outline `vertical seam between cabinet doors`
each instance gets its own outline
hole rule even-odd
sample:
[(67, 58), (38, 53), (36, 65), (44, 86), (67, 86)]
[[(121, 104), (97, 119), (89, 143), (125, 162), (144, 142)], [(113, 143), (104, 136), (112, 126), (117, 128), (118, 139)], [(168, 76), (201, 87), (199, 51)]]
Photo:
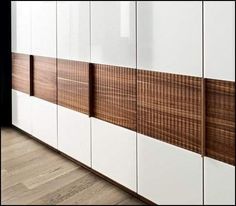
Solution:
[(58, 49), (57, 42), (58, 44), (57, 31), (57, 23), (58, 25), (57, 18), (57, 0), (56, 2), (56, 109), (57, 113), (56, 111), (57, 126), (57, 150), (58, 148), (58, 57), (57, 59), (58, 55)]
[(137, 55), (138, 57), (137, 52), (138, 52), (137, 47), (138, 40), (137, 39), (138, 34), (137, 33), (138, 29), (137, 31), (137, 17), (138, 19), (137, 10), (138, 10), (137, 3), (139, 2), (135, 1), (135, 65), (136, 67), (135, 78), (136, 98), (136, 191), (138, 194), (138, 142), (137, 127), (138, 115), (137, 111), (138, 113), (137, 104), (138, 104), (137, 101), (138, 100), (137, 95), (138, 94), (137, 89), (138, 89), (137, 86), (137, 71), (138, 67), (137, 60)]
[(202, 1), (202, 21), (202, 108), (201, 106), (202, 110), (202, 145), (202, 203), (204, 206), (205, 198), (205, 194), (204, 196), (205, 191), (204, 178), (205, 173), (204, 172), (204, 165), (205, 147), (205, 140), (206, 136), (205, 131), (205, 113), (206, 115), (205, 107), (205, 74), (204, 76), (205, 66), (204, 68), (205, 61), (204, 54), (205, 56), (204, 47), (204, 31), (205, 33), (204, 26), (204, 1)]
[(93, 71), (91, 71), (91, 1), (89, 1), (89, 45), (90, 43), (89, 48), (89, 77), (90, 75), (89, 80), (89, 112), (90, 126), (90, 165), (92, 169), (92, 120), (91, 116), (92, 117), (90, 109), (91, 109), (91, 98), (90, 100), (91, 96), (91, 87), (93, 87), (93, 85), (90, 85), (91, 83), (91, 76), (90, 76)]

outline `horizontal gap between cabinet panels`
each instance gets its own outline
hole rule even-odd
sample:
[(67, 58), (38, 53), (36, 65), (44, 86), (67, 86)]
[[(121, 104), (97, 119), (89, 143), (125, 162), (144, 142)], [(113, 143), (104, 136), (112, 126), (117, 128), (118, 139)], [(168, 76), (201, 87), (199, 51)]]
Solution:
[(30, 134), (19, 128), (14, 125), (12, 125), (13, 128), (24, 134), (43, 145), (44, 145), (49, 149), (50, 149), (60, 155), (61, 155), (69, 160), (86, 169), (95, 175), (100, 177), (106, 181), (110, 183), (133, 196), (142, 201), (148, 205), (157, 205), (157, 204), (146, 198), (142, 196), (128, 188), (115, 181), (108, 177), (104, 175), (92, 168), (73, 158), (55, 148), (51, 146), (37, 138)]

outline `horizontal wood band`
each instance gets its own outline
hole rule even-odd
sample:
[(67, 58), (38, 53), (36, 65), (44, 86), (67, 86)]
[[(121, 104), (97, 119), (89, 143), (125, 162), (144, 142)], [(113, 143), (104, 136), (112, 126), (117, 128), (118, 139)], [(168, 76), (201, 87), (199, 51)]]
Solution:
[(33, 59), (34, 59), (33, 64), (33, 69), (34, 77), (33, 81), (34, 91), (34, 96), (50, 102), (52, 103), (56, 103), (56, 88), (57, 90), (56, 81), (57, 76), (56, 72), (57, 68), (56, 67), (56, 59), (54, 58), (44, 57), (38, 56), (34, 56)]
[(93, 67), (94, 76), (93, 95), (93, 110), (92, 112), (94, 117), (98, 118), (111, 123), (136, 131), (136, 70), (128, 68), (108, 65), (94, 64)]
[(137, 131), (143, 134), (194, 152), (201, 153), (201, 120), (201, 78), (172, 74), (148, 71), (138, 70), (137, 77)]
[(89, 114), (89, 63), (82, 62), (69, 60), (58, 59), (57, 61), (58, 69), (58, 104), (67, 108), (87, 114)]
[(206, 156), (234, 165), (235, 165), (235, 82), (220, 80), (206, 79)]
[(23, 92), (27, 94), (30, 94), (30, 55), (25, 54), (13, 53), (12, 54), (12, 88), (19, 91)]

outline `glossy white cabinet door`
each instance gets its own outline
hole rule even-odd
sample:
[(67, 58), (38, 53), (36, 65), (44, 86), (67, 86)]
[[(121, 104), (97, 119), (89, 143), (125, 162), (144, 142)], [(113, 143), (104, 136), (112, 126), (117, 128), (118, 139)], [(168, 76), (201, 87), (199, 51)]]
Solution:
[(50, 57), (56, 57), (56, 1), (34, 1), (36, 2), (32, 2), (32, 33), (31, 31), (32, 37), (32, 54), (35, 55)]
[(136, 56), (135, 23), (135, 1), (95, 1), (91, 3), (91, 61), (94, 63), (108, 64), (113, 65), (129, 67), (134, 68), (136, 67)]
[(90, 2), (88, 1), (58, 1), (57, 4), (57, 52), (58, 58), (74, 60), (90, 62)]
[(202, 204), (202, 159), (200, 155), (157, 140), (138, 133), (138, 193), (143, 196), (153, 201), (158, 204)]
[(90, 128), (90, 118), (86, 115), (66, 108), (61, 106), (58, 106), (58, 149), (66, 154), (79, 161), (87, 165), (87, 166), (91, 166), (91, 161)]
[(209, 78), (227, 80), (231, 81), (235, 81), (235, 1), (204, 1), (204, 38), (205, 62), (205, 77)]
[(31, 134), (31, 100), (29, 95), (19, 91), (12, 89), (12, 124), (26, 132)]
[(161, 1), (141, 2), (137, 2), (137, 21), (138, 25), (137, 42), (137, 58), (138, 68), (143, 69), (172, 73), (195, 76), (201, 76), (202, 60), (202, 3), (199, 1)]
[(130, 189), (136, 192), (136, 133), (132, 131), (106, 122), (92, 117), (92, 163), (92, 168), (112, 179)]
[(12, 45), (12, 52), (22, 53), (26, 54), (30, 54), (31, 52), (31, 2), (23, 1), (12, 1), (11, 4), (11, 25), (12, 31), (11, 35)]
[(36, 97), (31, 97), (32, 109), (32, 120), (31, 118), (32, 124), (32, 135), (51, 146), (55, 148), (57, 148), (57, 105), (44, 100), (40, 99)]
[(235, 205), (235, 167), (231, 165), (215, 160), (211, 158), (205, 157), (204, 160), (204, 191), (205, 193), (204, 198), (204, 203), (208, 205)]

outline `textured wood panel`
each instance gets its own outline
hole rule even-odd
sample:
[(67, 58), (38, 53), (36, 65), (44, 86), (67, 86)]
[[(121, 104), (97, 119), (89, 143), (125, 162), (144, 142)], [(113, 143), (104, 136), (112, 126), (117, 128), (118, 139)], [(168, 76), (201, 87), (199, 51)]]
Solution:
[(220, 80), (206, 79), (206, 156), (234, 165), (235, 165), (235, 83), (233, 82)]
[(94, 96), (93, 103), (93, 116), (100, 119), (132, 130), (136, 131), (136, 73), (135, 69), (114, 66), (95, 64), (93, 66), (93, 76), (94, 85), (93, 92)]
[(54, 58), (44, 57), (38, 56), (34, 56), (33, 65), (34, 72), (33, 76), (34, 76), (33, 82), (34, 86), (34, 90), (33, 92), (36, 97), (40, 98), (53, 103), (56, 103), (56, 87), (57, 89), (56, 82), (56, 59)]
[(30, 92), (30, 55), (16, 53), (12, 53), (12, 88), (19, 91), (29, 94)]
[(89, 113), (89, 63), (69, 60), (66, 60), (58, 59), (58, 104), (67, 108), (87, 114)]
[(137, 132), (147, 135), (160, 140), (183, 148), (194, 152), (201, 153), (201, 78), (180, 75), (156, 72), (148, 71), (138, 70), (137, 77)]

